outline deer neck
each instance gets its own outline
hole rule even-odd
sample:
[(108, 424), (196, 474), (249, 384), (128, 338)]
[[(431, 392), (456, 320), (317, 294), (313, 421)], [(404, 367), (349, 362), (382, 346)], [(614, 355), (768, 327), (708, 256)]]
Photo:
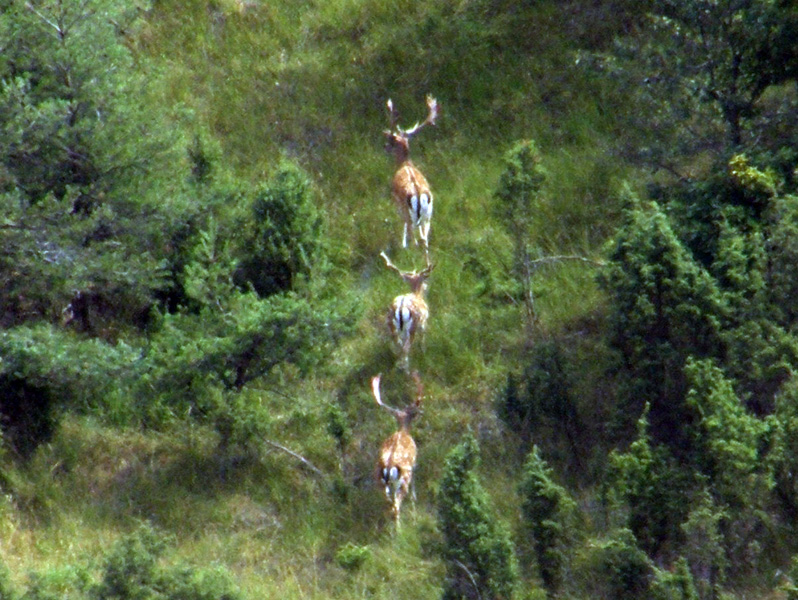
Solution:
[(393, 153), (397, 167), (401, 167), (407, 165), (413, 166), (409, 156), (409, 146), (405, 144), (397, 145), (393, 148)]

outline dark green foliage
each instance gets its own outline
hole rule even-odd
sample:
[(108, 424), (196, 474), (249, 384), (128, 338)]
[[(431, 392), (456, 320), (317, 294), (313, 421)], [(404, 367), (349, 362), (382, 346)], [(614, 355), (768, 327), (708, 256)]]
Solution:
[(770, 430), (770, 451), (768, 457), (773, 473), (776, 493), (781, 505), (791, 520), (798, 518), (798, 390), (794, 379), (782, 388), (776, 399), (774, 416), (768, 420), (768, 426)]
[[(6, 326), (39, 319), (55, 322), (63, 319), (80, 331), (108, 339), (117, 339), (120, 329), (146, 325), (156, 292), (165, 285), (160, 252), (174, 220), (168, 209), (178, 196), (181, 166), (174, 153), (176, 144), (170, 128), (162, 125), (162, 114), (146, 104), (148, 79), (134, 68), (133, 56), (114, 26), (137, 28), (137, 14), (124, 3), (91, 1), (87, 2), (10, 2), (0, 15), (0, 46), (3, 50), (0, 73), (0, 206), (4, 216), (0, 268), (2, 324)], [(164, 179), (168, 169), (172, 181)]]
[(15, 600), (18, 596), (10, 580), (10, 571), (4, 563), (0, 562), (0, 600)]
[(798, 23), (798, 15), (792, 3), (767, 0), (748, 0), (736, 3), (712, 3), (701, 0), (675, 1), (653, 2), (644, 7), (649, 16), (622, 37), (609, 54), (599, 59), (597, 72), (610, 75), (629, 103), (630, 110), (625, 111), (626, 131), (645, 132), (643, 136), (624, 136), (625, 148), (654, 166), (682, 173), (686, 158), (705, 152), (727, 157), (733, 149), (763, 145), (763, 132), (769, 131), (768, 141), (776, 147), (787, 146), (795, 132), (778, 126), (786, 114), (795, 110), (794, 98), (783, 105), (761, 101), (769, 88), (798, 78), (798, 55), (793, 42)]
[(148, 600), (157, 598), (159, 590), (159, 560), (166, 547), (163, 537), (150, 527), (143, 526), (133, 534), (120, 540), (105, 559), (102, 579), (94, 592), (98, 600)]
[(731, 384), (711, 361), (698, 361), (689, 359), (685, 367), (689, 388), (685, 401), (697, 414), (693, 427), (693, 446), (695, 454), (695, 467), (707, 477), (714, 495), (721, 504), (737, 507), (753, 507), (766, 495), (768, 475), (763, 470), (764, 462), (759, 454), (764, 427), (764, 423), (748, 413), (736, 395)]
[(447, 580), (443, 597), (448, 600), (481, 598), (499, 600), (512, 598), (518, 582), (518, 569), (509, 532), (504, 524), (495, 517), (488, 495), (479, 482), (476, 471), (479, 461), (479, 449), (473, 434), (468, 434), (463, 442), (449, 453), (446, 459), (442, 476), (438, 504), (439, 520), (445, 543), (444, 555), (447, 563)]
[(545, 587), (550, 594), (556, 594), (562, 585), (564, 572), (567, 560), (566, 548), (568, 536), (568, 513), (574, 509), (573, 501), (565, 489), (554, 482), (551, 470), (540, 455), (537, 445), (533, 447), (527, 458), (519, 491), (522, 497), (522, 512), (533, 536), (539, 571)]
[(21, 598), (25, 600), (66, 600), (90, 598), (91, 584), (89, 573), (87, 569), (69, 565), (65, 567), (56, 568), (40, 573), (34, 573), (29, 576), (28, 588)]
[(629, 530), (623, 529), (615, 533), (612, 538), (595, 546), (592, 550), (595, 574), (589, 572), (588, 576), (594, 576), (596, 580), (590, 581), (591, 585), (596, 587), (599, 597), (611, 598), (615, 600), (637, 600), (648, 596), (654, 573), (653, 565), (645, 553), (636, 545), (634, 536)]
[(161, 565), (161, 558), (167, 547), (163, 537), (151, 527), (142, 526), (139, 530), (119, 541), (105, 559), (101, 580), (90, 596), (99, 600), (237, 600), (242, 597), (227, 572), (220, 569), (198, 569), (182, 566), (167, 568)]
[(794, 365), (798, 364), (798, 345), (795, 338), (779, 325), (774, 316), (766, 286), (767, 256), (762, 234), (757, 230), (747, 234), (728, 226), (722, 226), (718, 243), (718, 250), (712, 268), (722, 288), (722, 292), (730, 310), (722, 335), (726, 350), (723, 360), (726, 372), (736, 383), (737, 389), (746, 396), (747, 404), (760, 415), (772, 412), (774, 394), (790, 375)]
[(650, 596), (652, 600), (699, 600), (699, 596), (697, 592), (687, 561), (681, 556), (670, 570), (665, 570), (657, 569), (656, 576), (651, 585)]
[(50, 438), (63, 411), (67, 410), (76, 412), (105, 415), (112, 419), (124, 417), (128, 410), (121, 405), (120, 399), (126, 390), (124, 383), (139, 355), (135, 350), (122, 344), (112, 346), (99, 340), (85, 339), (43, 323), (34, 327), (20, 326), (0, 333), (0, 356), (4, 357), (0, 365), (0, 412), (5, 440), (23, 457), (28, 457), (40, 443), (45, 442)]
[(513, 240), (515, 249), (513, 275), (522, 291), (522, 299), (526, 307), (528, 323), (533, 323), (537, 318), (532, 287), (532, 280), (534, 268), (529, 243), (533, 228), (543, 226), (541, 220), (536, 218), (540, 212), (542, 186), (545, 182), (546, 174), (541, 165), (541, 156), (533, 140), (518, 141), (504, 157), (504, 170), (499, 179), (494, 210), (496, 214), (510, 233)]
[(638, 422), (638, 437), (623, 454), (615, 450), (610, 456), (610, 471), (607, 481), (610, 494), (619, 496), (628, 510), (628, 526), (640, 546), (652, 556), (656, 556), (665, 545), (679, 540), (679, 526), (687, 515), (691, 473), (682, 470), (665, 445), (654, 444), (649, 433), (647, 410)]
[(707, 490), (701, 490), (696, 496), (694, 503), (687, 518), (681, 526), (685, 536), (684, 555), (690, 567), (691, 572), (699, 597), (703, 599), (715, 598), (726, 576), (726, 572), (729, 565), (728, 554), (729, 543), (721, 531), (724, 522), (728, 523), (729, 515), (723, 508), (719, 507)]
[(185, 304), (178, 312), (164, 315), (150, 341), (137, 383), (140, 394), (139, 413), (148, 424), (159, 426), (178, 415), (190, 415), (213, 424), (221, 435), (222, 444), (250, 445), (262, 434), (267, 412), (254, 398), (242, 396), (246, 385), (270, 374), (276, 366), (290, 362), (304, 375), (325, 362), (334, 344), (351, 331), (357, 317), (357, 305), (352, 294), (336, 290), (327, 278), (332, 275), (327, 260), (322, 220), (306, 173), (286, 161), (262, 187), (254, 188), (243, 183), (225, 186), (211, 182), (205, 192), (212, 200), (201, 226), (183, 240), (183, 266), (180, 278)]
[(553, 339), (539, 341), (529, 351), (526, 357), (526, 366), (520, 377), (514, 374), (508, 376), (499, 410), (501, 418), (529, 444), (533, 436), (545, 435), (548, 439), (564, 438), (569, 452), (578, 462), (581, 452), (579, 445), (579, 432), (582, 428), (565, 356), (559, 342)]
[(360, 569), (367, 560), (371, 559), (371, 549), (367, 546), (361, 546), (351, 543), (347, 543), (339, 548), (335, 557), (338, 564), (343, 568), (349, 571), (354, 572)]
[(318, 261), (323, 260), (324, 241), (321, 216), (314, 201), (308, 176), (294, 164), (286, 161), (282, 163), (267, 183), (255, 191), (252, 206), (253, 221), (252, 238), (246, 246), (247, 254), (242, 258), (236, 278), (244, 285), (251, 284), (261, 297), (296, 288), (300, 278), (308, 279), (312, 270), (322, 268)]
[(688, 418), (681, 401), (686, 390), (682, 369), (688, 356), (704, 357), (721, 355), (723, 349), (720, 326), (728, 309), (714, 279), (691, 255), (675, 234), (667, 217), (655, 202), (645, 203), (632, 199), (626, 211), (624, 222), (618, 232), (612, 251), (610, 264), (603, 275), (602, 282), (610, 297), (612, 342), (621, 352), (629, 386), (628, 397), (633, 398), (634, 406), (623, 406), (626, 416), (639, 415), (646, 401), (651, 405), (650, 420), (655, 440), (667, 442), (677, 451), (684, 440), (684, 426)]
[(541, 164), (541, 154), (533, 140), (523, 140), (516, 143), (504, 156), (504, 169), (500, 176), (495, 196), (498, 201), (494, 208), (495, 213), (511, 233), (516, 244), (522, 244), (529, 235), (534, 225), (543, 225), (535, 220), (541, 199), (541, 192), (546, 179), (546, 173)]
[(256, 404), (256, 398), (237, 398), (251, 381), (267, 375), (277, 366), (286, 363), (294, 364), (304, 373), (324, 362), (334, 342), (350, 330), (354, 318), (352, 304), (333, 298), (316, 297), (313, 301), (294, 293), (276, 294), (265, 299), (252, 292), (244, 293), (233, 291), (224, 300), (223, 311), (204, 309), (198, 314), (167, 315), (162, 330), (155, 336), (142, 365), (142, 372), (136, 383), (141, 392), (141, 415), (153, 425), (160, 425), (176, 416), (190, 414), (195, 418), (215, 423), (225, 441), (256, 439), (262, 425), (252, 424), (254, 431), (247, 424), (249, 417), (264, 416), (268, 413)]
[(798, 197), (794, 196), (778, 197), (772, 204), (768, 215), (770, 223), (767, 250), (769, 262), (766, 278), (774, 320), (782, 326), (788, 326), (798, 321)]
[(791, 566), (789, 574), (790, 580), (784, 587), (787, 600), (798, 600), (798, 556), (794, 556), (791, 562)]

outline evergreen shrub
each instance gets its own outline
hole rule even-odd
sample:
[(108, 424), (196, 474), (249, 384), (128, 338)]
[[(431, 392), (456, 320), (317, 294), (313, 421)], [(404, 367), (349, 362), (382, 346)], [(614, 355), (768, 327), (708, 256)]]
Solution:
[(461, 444), (456, 447), (447, 455), (442, 476), (438, 501), (439, 520), (445, 543), (444, 556), (447, 566), (447, 578), (443, 596), (444, 600), (452, 600), (481, 598), (485, 600), (508, 600), (514, 597), (519, 578), (513, 543), (506, 525), (496, 518), (489, 496), (480, 483), (476, 471), (479, 461), (479, 448), (476, 440), (470, 432)]
[(527, 457), (519, 490), (522, 497), (522, 511), (533, 537), (539, 571), (545, 587), (550, 594), (555, 595), (561, 588), (567, 563), (568, 521), (569, 512), (575, 509), (574, 503), (565, 489), (555, 482), (551, 470), (541, 456), (537, 446), (533, 446), (532, 450)]

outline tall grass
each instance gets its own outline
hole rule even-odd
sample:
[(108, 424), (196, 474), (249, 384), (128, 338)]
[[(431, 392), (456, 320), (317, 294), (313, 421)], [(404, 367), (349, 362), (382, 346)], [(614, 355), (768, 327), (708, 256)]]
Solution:
[[(356, 336), (340, 343), (327, 368), (304, 380), (287, 368), (245, 392), (261, 396), (271, 413), (270, 435), (323, 471), (320, 477), (288, 454), (264, 444), (257, 453), (219, 456), (215, 436), (198, 425), (159, 434), (107, 429), (87, 419), (68, 418), (28, 467), (2, 470), (4, 496), (0, 497), (0, 560), (11, 568), (16, 584), (25, 587), (28, 573), (55, 571), (75, 565), (96, 574), (96, 564), (115, 540), (145, 520), (172, 537), (175, 552), (166, 561), (222, 565), (232, 571), (246, 598), (434, 598), (440, 595), (444, 570), (438, 558), (435, 499), (443, 457), (469, 427), (477, 431), (486, 454), (482, 476), (500, 508), (513, 512), (516, 482), (511, 469), (523, 458), (506, 453), (507, 437), (493, 410), (507, 373), (530, 339), (520, 304), (510, 293), (512, 242), (491, 213), (504, 153), (517, 138), (540, 139), (548, 174), (545, 207), (532, 243), (545, 255), (574, 254), (597, 257), (616, 217), (615, 185), (629, 173), (601, 147), (608, 117), (591, 105), (587, 84), (567, 66), (570, 49), (555, 2), (531, 3), (514, 22), (491, 2), (346, 0), (311, 1), (158, 0), (147, 15), (148, 25), (136, 43), (144, 67), (163, 74), (162, 101), (180, 108), (187, 139), (199, 131), (218, 140), (223, 165), (242, 178), (263, 179), (284, 154), (301, 163), (314, 178), (327, 219), (339, 286), (359, 290), (365, 313)], [(368, 395), (368, 377), (384, 371), (388, 403), (400, 405), (409, 394), (386, 332), (384, 311), (394, 296), (405, 291), (403, 283), (383, 266), (379, 253), (385, 249), (405, 269), (423, 265), (420, 250), (400, 247), (401, 226), (388, 194), (393, 165), (382, 149), (386, 98), (393, 97), (407, 126), (424, 117), (424, 94), (434, 93), (443, 107), (439, 125), (414, 139), (413, 156), (435, 190), (428, 332), (410, 358), (425, 380), (424, 414), (413, 427), (419, 448), (418, 503), (408, 508), (403, 531), (394, 534), (372, 472), (377, 445), (395, 426)], [(602, 301), (591, 265), (563, 261), (537, 270), (533, 284), (543, 331), (566, 331), (599, 313)], [(326, 429), (325, 410), (335, 402), (346, 416), (353, 437), (342, 456)], [(342, 559), (342, 547), (363, 558), (361, 562)], [(574, 343), (574, 354), (590, 352)]]

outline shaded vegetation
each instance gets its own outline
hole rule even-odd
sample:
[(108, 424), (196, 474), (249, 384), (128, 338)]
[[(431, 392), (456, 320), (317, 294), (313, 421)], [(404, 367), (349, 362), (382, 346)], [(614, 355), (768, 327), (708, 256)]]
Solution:
[[(487, 0), (283, 2), (248, 0), (161, 0), (133, 5), (113, 0), (0, 0), (0, 597), (17, 599), (466, 598), (622, 598), (691, 599), (795, 596), (798, 428), (797, 198), (798, 10), (789, 0), (613, 2)], [(436, 192), (428, 329), (412, 359), (425, 385), (424, 413), (412, 431), (418, 445), (417, 492), (401, 531), (393, 530), (373, 474), (377, 445), (387, 432), (367, 388), (371, 376), (383, 372), (384, 394), (398, 405), (415, 391), (395, 362), (384, 323), (386, 306), (401, 290), (378, 256), (384, 249), (401, 267), (420, 267), (418, 248), (401, 248), (388, 190), (392, 165), (380, 149), (386, 99), (414, 107), (430, 92), (441, 104), (439, 121), (412, 151)]]

